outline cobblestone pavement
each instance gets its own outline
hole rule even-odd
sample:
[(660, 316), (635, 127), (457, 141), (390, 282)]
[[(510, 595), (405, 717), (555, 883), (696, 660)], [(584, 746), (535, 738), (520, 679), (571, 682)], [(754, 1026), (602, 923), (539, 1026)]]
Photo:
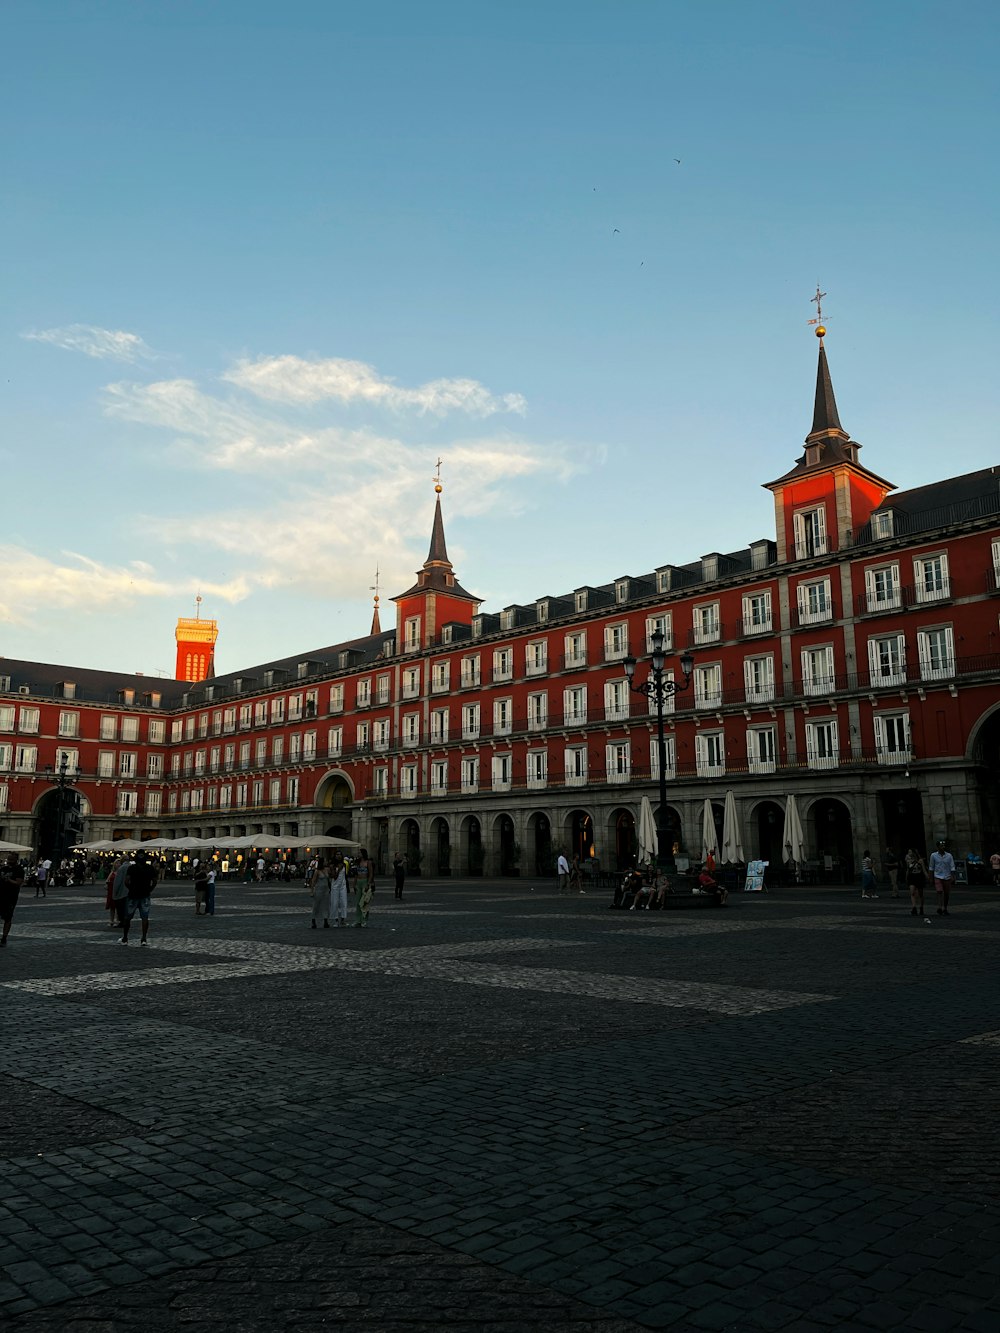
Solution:
[(561, 898), (546, 885), (415, 881), (401, 904), (380, 892), (369, 930), (311, 930), (302, 886), (221, 888), (217, 916), (195, 919), (188, 891), (169, 885), (155, 896), (149, 948), (118, 942), (94, 886), (23, 899), (0, 963), (0, 1319), (16, 1333), (224, 1328), (252, 1333), (303, 1328), (596, 1331), (894, 1329), (995, 1333), (1000, 1326), (1000, 1151), (996, 1131), (1000, 1066), (1000, 895), (989, 889), (963, 890), (948, 918), (913, 918), (902, 898), (862, 902), (854, 889), (813, 889), (734, 897), (722, 912), (615, 913), (600, 894)]

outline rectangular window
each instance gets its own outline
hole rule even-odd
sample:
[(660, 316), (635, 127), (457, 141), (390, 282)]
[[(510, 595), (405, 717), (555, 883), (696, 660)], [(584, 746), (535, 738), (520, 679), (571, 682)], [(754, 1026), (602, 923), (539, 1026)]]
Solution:
[(625, 783), (630, 780), (631, 768), (630, 743), (626, 741), (606, 744), (606, 772), (607, 780), (612, 783)]
[(865, 569), (867, 611), (872, 612), (894, 609), (901, 607), (901, 594), (898, 563)]
[(145, 805), (144, 812), (147, 816), (151, 816), (155, 817), (160, 815), (162, 803), (162, 792), (147, 790), (145, 794)]
[[(288, 712), (287, 714), (289, 722), (293, 722), (301, 720), (303, 712), (303, 698), (302, 694), (295, 694), (288, 697)], [(241, 708), (241, 724), (242, 722), (242, 710)], [(247, 705), (247, 711), (249, 714), (249, 708)]]
[(236, 720), (237, 716), (235, 708), (226, 708), (223, 714), (223, 730), (225, 734), (232, 734), (236, 729)]
[(224, 766), (227, 771), (231, 771), (235, 764), (235, 744), (231, 742), (224, 745)]
[(227, 810), (231, 807), (232, 799), (232, 789), (229, 785), (220, 787), (219, 796), (219, 805), (221, 810)]
[(76, 775), (78, 771), (79, 752), (76, 748), (72, 749), (61, 747), (57, 747), (55, 753), (55, 766), (57, 770), (61, 768), (64, 758), (66, 765), (66, 773), (72, 775)]
[(838, 724), (835, 719), (806, 722), (806, 755), (808, 768), (816, 769), (836, 768), (839, 759), (838, 736)]
[(138, 741), (139, 737), (139, 721), (138, 717), (123, 717), (121, 723), (121, 738), (123, 742), (130, 743), (134, 743)]
[(695, 738), (696, 760), (696, 770), (699, 777), (720, 776), (725, 774), (725, 758), (724, 735), (722, 731), (700, 732)]
[(525, 664), (526, 674), (530, 676), (544, 674), (547, 669), (547, 640), (536, 640), (525, 645)]
[(827, 645), (822, 647), (806, 648), (801, 651), (802, 686), (804, 695), (822, 695), (831, 693), (835, 687), (833, 646)]
[(404, 625), (404, 651), (410, 651), (418, 650), (421, 646), (420, 623), (420, 616), (406, 618)]
[(163, 755), (158, 753), (148, 754), (147, 761), (147, 778), (157, 780), (161, 778), (163, 773)]
[(630, 713), (630, 694), (627, 679), (606, 681), (604, 688), (605, 721), (621, 721), (627, 719)]
[(131, 778), (135, 777), (137, 769), (137, 754), (134, 752), (122, 751), (119, 756), (119, 766), (118, 771), (119, 777), (124, 777)]
[[(114, 776), (115, 755), (113, 751), (99, 751), (98, 756), (98, 776), (102, 778), (109, 778)], [(180, 756), (174, 756), (179, 762)]]
[(236, 783), (236, 805), (240, 808), (246, 808), (248, 801), (248, 792), (249, 790), (247, 782)]
[(183, 770), (186, 775), (190, 775), (193, 771), (194, 765), (194, 756), (193, 752), (189, 751), (183, 755)]
[(718, 642), (721, 636), (720, 608), (718, 602), (714, 602), (693, 607), (693, 638), (696, 645)]
[(772, 610), (770, 589), (746, 595), (742, 599), (742, 626), (744, 635), (751, 635), (772, 632)]
[(448, 740), (449, 720), (449, 710), (445, 708), (432, 710), (430, 719), (431, 729), (431, 743), (441, 743)]
[(478, 739), (480, 732), (480, 704), (462, 705), (462, 739)]
[(646, 653), (652, 653), (652, 635), (658, 631), (663, 635), (663, 646), (666, 651), (671, 651), (673, 647), (672, 618), (672, 612), (668, 612), (646, 618)]
[(239, 758), (239, 764), (241, 769), (247, 769), (250, 765), (250, 741), (245, 741), (240, 743)]
[(384, 767), (378, 767), (373, 770), (372, 779), (372, 794), (376, 797), (386, 797), (388, 790), (388, 770)]
[(212, 735), (217, 736), (222, 735), (223, 719), (223, 715), (221, 710), (216, 710), (212, 716)]
[(761, 703), (774, 701), (775, 694), (774, 657), (769, 654), (760, 656), (745, 658), (744, 665), (745, 698), (748, 703)]
[(385, 751), (389, 748), (390, 732), (390, 720), (386, 718), (375, 719), (373, 726), (373, 748), (377, 751)]
[(825, 511), (821, 506), (815, 509), (800, 511), (794, 515), (793, 522), (795, 549), (795, 556), (798, 560), (818, 555), (826, 554), (828, 549), (827, 542)]
[(330, 686), (329, 707), (329, 712), (334, 713), (342, 712), (344, 707), (344, 687), (343, 683), (338, 683)]
[(628, 623), (619, 623), (606, 626), (604, 630), (604, 656), (606, 661), (620, 661), (628, 655), (629, 647)]
[(548, 699), (547, 692), (540, 692), (527, 695), (527, 725), (529, 731), (543, 730), (547, 727), (548, 717), (547, 705)]
[(175, 791), (168, 794), (168, 810), (172, 813), (176, 812), (178, 808), (178, 800), (179, 794)]
[(873, 539), (878, 540), (887, 539), (893, 535), (893, 514), (891, 510), (873, 512), (871, 519), (871, 534)]
[(328, 733), (328, 757), (338, 757), (342, 754), (343, 732), (343, 728), (339, 726), (329, 728)]
[(217, 773), (220, 768), (221, 751), (219, 746), (215, 745), (211, 747), (209, 755), (209, 768), (212, 773)]
[(996, 587), (1000, 588), (1000, 540), (994, 540), (991, 545), (993, 569), (994, 583)]
[(926, 680), (946, 679), (955, 676), (955, 660), (953, 634), (951, 626), (918, 630), (917, 639), (921, 679)]
[(585, 723), (587, 719), (587, 694), (586, 687), (580, 686), (564, 688), (563, 695), (563, 722), (568, 723)]
[(381, 674), (377, 677), (376, 684), (376, 700), (379, 705), (384, 705), (389, 703), (390, 699), (390, 676), (387, 674)]
[[(192, 715), (184, 719), (184, 738), (189, 741), (194, 739), (196, 722), (196, 718)], [(114, 739), (113, 735), (106, 738), (109, 739)]]
[(945, 599), (950, 596), (950, 582), (948, 568), (948, 558), (946, 552), (913, 559), (916, 599), (919, 604)]
[(14, 748), (12, 744), (8, 743), (0, 744), (0, 771), (8, 771), (11, 767), (13, 758)]
[(902, 634), (869, 638), (868, 645), (870, 680), (872, 685), (899, 685), (905, 683), (906, 678), (905, 655), (905, 638)]
[(192, 811), (199, 811), (203, 808), (204, 802), (204, 792), (200, 789), (195, 789), (190, 794), (190, 807)]
[(39, 724), (40, 712), (38, 708), (30, 707), (21, 707), (19, 715), (19, 731), (23, 733), (33, 734), (37, 734), (39, 730)]
[(58, 724), (58, 736), (66, 738), (72, 738), (79, 735), (79, 712), (60, 712)]
[(570, 746), (565, 749), (565, 780), (567, 786), (581, 786), (586, 784), (588, 775), (587, 752), (586, 746)]
[(770, 774), (776, 771), (775, 729), (771, 727), (748, 728), (747, 735), (747, 751), (749, 772), (756, 774)]
[[(663, 703), (663, 710), (664, 714), (672, 714), (675, 710), (675, 694), (672, 692), (666, 694)], [(648, 711), (649, 715), (655, 717), (657, 714), (656, 700), (651, 694), (648, 699)], [(664, 670), (663, 677), (664, 682), (674, 682), (674, 672), (672, 668), (668, 670)]]
[(371, 678), (365, 678), (358, 681), (356, 685), (356, 706), (360, 708), (369, 706), (371, 702)]
[[(296, 763), (300, 762), (302, 751), (302, 737), (300, 733), (293, 733), (288, 737), (289, 747), (289, 762)], [(275, 744), (280, 738), (275, 738)], [(278, 762), (277, 755), (274, 762)]]
[(494, 700), (493, 713), (494, 735), (507, 735), (511, 733), (513, 721), (512, 698)]
[(461, 765), (461, 788), (464, 793), (474, 793), (478, 791), (479, 783), (479, 757), (462, 758)]
[(510, 647), (494, 650), (493, 657), (493, 680), (497, 682), (508, 681), (513, 677), (513, 651)]
[(0, 708), (0, 733), (9, 733), (14, 730), (15, 714), (15, 708), (11, 705), (2, 705)]
[(117, 815), (131, 816), (136, 814), (138, 809), (138, 794), (134, 791), (119, 791), (117, 803)]
[(823, 579), (798, 584), (797, 591), (798, 616), (800, 624), (818, 623), (830, 619), (833, 613), (830, 581), (828, 577)]
[(370, 731), (370, 724), (366, 721), (357, 724), (356, 731), (356, 749), (359, 751), (366, 751), (369, 749), (371, 736)]
[(444, 761), (433, 761), (430, 768), (430, 787), (432, 795), (441, 795), (447, 793), (448, 783), (448, 764)]
[(879, 761), (888, 764), (908, 764), (911, 759), (910, 720), (908, 712), (888, 713), (876, 712), (874, 716), (874, 730), (876, 754)]
[(310, 731), (304, 734), (302, 751), (303, 759), (310, 762), (316, 758), (317, 750), (317, 733), (314, 731)]
[(269, 800), (271, 805), (277, 805), (281, 803), (281, 778), (275, 778), (270, 780), (269, 789)]
[(254, 726), (264, 726), (267, 722), (267, 700), (259, 700), (254, 705)]
[[(665, 769), (665, 780), (673, 780), (676, 776), (676, 747), (674, 735), (666, 735), (664, 739)], [(659, 742), (654, 738), (651, 743), (650, 752), (650, 775), (653, 780), (658, 781), (660, 772)]]
[(547, 751), (528, 751), (526, 758), (527, 786), (534, 789), (547, 787)]
[(18, 744), (14, 748), (15, 772), (28, 773), (36, 771), (37, 757), (37, 746)]
[(183, 724), (181, 719), (174, 719), (171, 724), (171, 743), (176, 744), (180, 742), (182, 738), (183, 728)]
[(575, 632), (565, 635), (564, 646), (565, 650), (564, 659), (564, 664), (567, 668), (585, 665), (587, 660), (586, 643), (586, 636), (584, 632)]
[(509, 753), (493, 755), (492, 764), (492, 791), (506, 791), (510, 789), (511, 783), (511, 757)]
[(695, 666), (693, 675), (694, 685), (694, 702), (696, 708), (717, 708), (721, 706), (722, 700), (722, 668), (720, 663)]
[(148, 726), (148, 740), (150, 744), (162, 744), (165, 740), (165, 722), (161, 719), (150, 719)]
[(294, 806), (299, 804), (299, 793), (300, 779), (296, 776), (289, 776), (287, 780), (287, 804)]
[(432, 693), (448, 692), (450, 684), (450, 661), (433, 663), (432, 670)]
[(402, 692), (404, 698), (411, 699), (419, 697), (420, 693), (420, 680), (421, 674), (419, 666), (407, 667), (403, 672), (403, 687)]
[[(260, 767), (264, 766), (267, 761), (268, 742), (266, 738), (258, 738), (254, 745), (254, 758), (255, 766)], [(196, 772), (203, 772), (203, 767), (196, 766)]]
[(283, 724), (285, 720), (285, 698), (282, 696), (272, 699), (271, 706), (271, 720), (272, 724)]
[(0, 785), (0, 813), (7, 813), (9, 806), (9, 786), (5, 783)]
[(480, 662), (479, 654), (466, 656), (461, 659), (461, 686), (465, 688), (477, 686), (481, 683)]
[(419, 744), (420, 740), (420, 714), (416, 712), (411, 712), (403, 715), (402, 721), (404, 745), (411, 746)]
[(180, 776), (181, 766), (181, 754), (175, 753), (171, 756), (170, 763), (170, 770), (172, 777), (176, 778)]
[(117, 716), (113, 715), (102, 715), (100, 722), (99, 736), (101, 740), (112, 741), (117, 740)]
[(272, 741), (272, 763), (275, 765), (282, 763), (284, 758), (284, 738), (281, 736), (275, 736)]

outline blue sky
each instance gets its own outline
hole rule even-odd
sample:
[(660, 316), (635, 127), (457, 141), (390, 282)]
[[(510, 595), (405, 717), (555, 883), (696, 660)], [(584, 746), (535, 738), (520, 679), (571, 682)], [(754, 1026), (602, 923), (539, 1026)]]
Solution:
[(996, 397), (998, 11), (994, 3), (655, 3), (645, 0), (311, 3), (7, 0), (0, 21), (2, 139), (0, 453), (6, 518), (0, 538), (0, 655), (171, 674), (174, 624), (203, 593), (203, 614), (220, 620), (220, 672), (366, 633), (376, 565), (385, 599), (408, 586), (427, 552), (436, 458), (442, 457), (446, 535), (459, 578), (491, 610), (773, 535), (771, 497), (759, 487), (793, 464), (810, 424), (817, 347), (807, 323), (817, 280), (827, 293), (828, 351), (842, 419), (872, 469), (904, 488), (999, 462)]

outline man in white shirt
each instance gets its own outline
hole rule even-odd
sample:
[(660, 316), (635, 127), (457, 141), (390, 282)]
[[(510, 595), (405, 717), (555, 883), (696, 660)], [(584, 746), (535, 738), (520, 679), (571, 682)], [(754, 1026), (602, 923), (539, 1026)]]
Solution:
[(947, 915), (951, 888), (954, 882), (956, 868), (953, 854), (946, 849), (945, 840), (938, 840), (936, 849), (929, 857), (929, 868), (934, 884), (935, 892), (939, 895), (937, 915)]
[(557, 865), (558, 887), (560, 893), (568, 892), (569, 870), (569, 863), (564, 853), (560, 853), (557, 860)]

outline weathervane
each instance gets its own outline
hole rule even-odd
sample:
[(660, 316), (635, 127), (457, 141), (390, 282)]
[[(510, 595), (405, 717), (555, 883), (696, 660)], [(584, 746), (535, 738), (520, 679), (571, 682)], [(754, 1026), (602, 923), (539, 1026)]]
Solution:
[(375, 583), (370, 585), (370, 589), (375, 594), (374, 599), (375, 606), (377, 609), (380, 600), (379, 593), (379, 587), (380, 571), (377, 565), (375, 576)]
[(815, 303), (817, 307), (817, 317), (807, 321), (808, 324), (817, 326), (815, 329), (816, 337), (822, 339), (826, 331), (823, 321), (821, 303), (822, 299), (828, 294), (822, 291), (817, 283), (816, 294), (810, 299), (810, 303)]
[(443, 488), (440, 479), (441, 468), (443, 461), (441, 457), (438, 457), (437, 461), (435, 477), (435, 489), (436, 493), (440, 494)]

